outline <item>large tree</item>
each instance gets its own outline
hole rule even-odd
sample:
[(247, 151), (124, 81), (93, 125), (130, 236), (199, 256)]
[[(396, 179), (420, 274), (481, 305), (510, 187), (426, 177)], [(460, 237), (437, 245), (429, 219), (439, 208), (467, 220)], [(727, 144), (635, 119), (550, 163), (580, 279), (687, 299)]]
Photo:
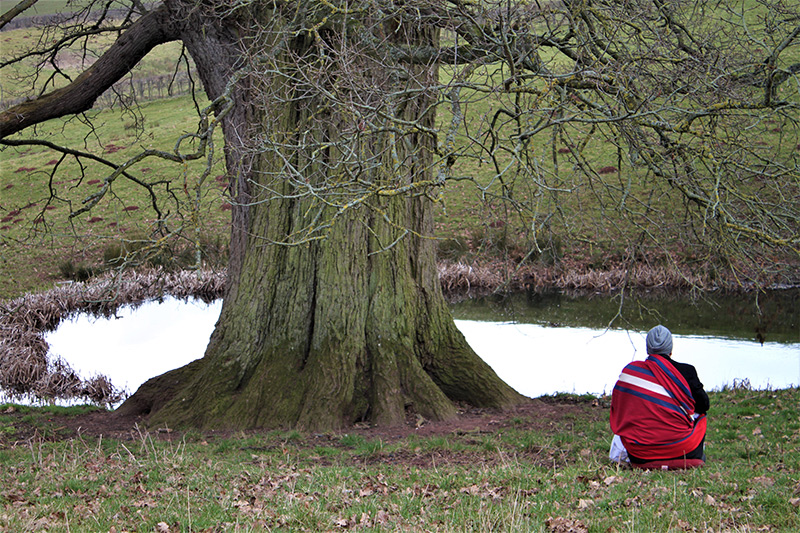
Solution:
[[(401, 423), (410, 411), (435, 420), (455, 415), (455, 402), (503, 408), (521, 400), (468, 346), (449, 315), (438, 283), (433, 236), (433, 206), (446, 182), (475, 176), (457, 172), (459, 158), (490, 169), (506, 203), (533, 231), (532, 253), (540, 249), (541, 229), (560, 216), (568, 225), (580, 202), (566, 210), (550, 196), (575, 189), (594, 194), (608, 212), (624, 213), (645, 238), (661, 246), (659, 201), (682, 200), (686, 224), (739, 270), (745, 258), (762, 264), (769, 253), (798, 258), (798, 174), (793, 142), (797, 143), (798, 12), (791, 2), (679, 2), (643, 1), (465, 2), (458, 0), (359, 1), (319, 0), (238, 2), (165, 0), (155, 5), (136, 3), (111, 17), (99, 4), (61, 26), (63, 34), (29, 53), (54, 58), (59, 46), (96, 32), (116, 31), (118, 38), (85, 72), (61, 86), (0, 113), (0, 142), (12, 147), (38, 142), (19, 133), (43, 121), (84, 112), (156, 45), (175, 40), (184, 43), (211, 104), (204, 112), (191, 153), (150, 150), (113, 168), (102, 192), (87, 200), (90, 209), (117, 178), (145, 156), (184, 162), (213, 154), (213, 131), (221, 124), (232, 205), (232, 234), (228, 280), (221, 316), (203, 359), (147, 382), (121, 409), (150, 415), (152, 422), (210, 427), (337, 427), (361, 420), (384, 424)], [(598, 137), (611, 144), (620, 162), (612, 180), (594, 168), (584, 149)], [(766, 120), (782, 122), (784, 134), (766, 150), (753, 147), (744, 131), (763, 131)], [(486, 98), (494, 98), (491, 110), (471, 123), (464, 116)], [(569, 154), (570, 178), (558, 169), (565, 164), (557, 140)], [(92, 157), (76, 149), (52, 147), (77, 158)], [(437, 122), (437, 108), (443, 106), (448, 120)], [(544, 153), (536, 142), (550, 138)], [(631, 173), (619, 174), (624, 162)]]

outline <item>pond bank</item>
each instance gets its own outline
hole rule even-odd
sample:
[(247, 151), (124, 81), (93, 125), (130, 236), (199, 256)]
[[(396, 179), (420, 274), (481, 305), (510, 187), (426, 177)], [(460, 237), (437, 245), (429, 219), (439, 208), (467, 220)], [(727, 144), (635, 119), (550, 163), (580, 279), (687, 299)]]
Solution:
[[(42, 398), (61, 398), (84, 397), (100, 404), (111, 404), (119, 400), (121, 393), (103, 376), (82, 380), (64, 361), (48, 359), (49, 347), (43, 336), (45, 332), (55, 330), (62, 321), (75, 314), (86, 313), (95, 316), (113, 316), (119, 308), (169, 296), (181, 299), (194, 298), (209, 302), (222, 297), (225, 283), (225, 271), (178, 271), (146, 270), (99, 277), (85, 283), (63, 283), (44, 293), (26, 295), (0, 304), (0, 388), (13, 395), (31, 395)], [(664, 269), (638, 268), (627, 270), (619, 268), (601, 272), (579, 267), (516, 267), (508, 263), (490, 262), (472, 265), (441, 262), (439, 266), (439, 275), (444, 293), (452, 303), (497, 292), (576, 291), (599, 293), (613, 293), (621, 288), (642, 290), (669, 289), (680, 291), (718, 289), (703, 284), (700, 279)]]
[(762, 280), (759, 285), (743, 278), (724, 278), (719, 275), (698, 274), (691, 271), (643, 263), (625, 264), (614, 264), (603, 269), (594, 268), (584, 262), (572, 260), (562, 260), (557, 266), (533, 265), (520, 265), (512, 261), (489, 260), (476, 263), (468, 263), (440, 261), (438, 266), (440, 279), (445, 295), (452, 299), (486, 295), (494, 292), (561, 291), (581, 293), (611, 293), (625, 289), (644, 291), (656, 290), (693, 292), (716, 291), (739, 293), (769, 289), (788, 289), (800, 287), (800, 271), (796, 272), (797, 278)]

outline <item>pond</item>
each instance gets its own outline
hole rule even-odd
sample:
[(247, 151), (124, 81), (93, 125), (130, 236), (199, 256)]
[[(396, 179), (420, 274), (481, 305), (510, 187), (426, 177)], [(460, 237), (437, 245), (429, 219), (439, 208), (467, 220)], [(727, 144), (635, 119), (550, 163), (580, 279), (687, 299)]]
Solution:
[[(571, 297), (563, 294), (523, 294), (510, 297), (469, 300), (451, 306), (457, 324), (472, 347), (508, 383), (525, 396), (535, 397), (563, 392), (598, 395), (610, 392), (622, 367), (633, 359), (644, 358), (644, 333), (657, 322), (667, 325), (674, 333), (674, 359), (694, 365), (708, 390), (744, 383), (754, 388), (785, 388), (800, 385), (800, 291), (781, 291), (760, 296), (733, 297), (716, 295), (713, 299), (693, 302), (684, 297), (660, 294), (627, 297), (620, 315), (620, 296)], [(111, 319), (98, 319), (83, 315), (61, 324), (57, 331), (45, 335), (53, 353), (62, 356), (83, 377), (104, 373), (117, 386), (132, 392), (147, 379), (201, 357), (220, 312), (221, 300), (210, 304), (166, 298), (163, 302), (149, 302), (136, 308), (124, 307)]]

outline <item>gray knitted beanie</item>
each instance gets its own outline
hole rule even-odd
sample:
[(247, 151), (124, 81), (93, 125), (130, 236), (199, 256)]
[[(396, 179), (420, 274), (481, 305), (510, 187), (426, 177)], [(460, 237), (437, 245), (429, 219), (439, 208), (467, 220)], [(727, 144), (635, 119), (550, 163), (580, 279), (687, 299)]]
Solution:
[(646, 337), (646, 346), (648, 354), (670, 355), (672, 353), (673, 343), (671, 332), (665, 327), (660, 324), (649, 331)]

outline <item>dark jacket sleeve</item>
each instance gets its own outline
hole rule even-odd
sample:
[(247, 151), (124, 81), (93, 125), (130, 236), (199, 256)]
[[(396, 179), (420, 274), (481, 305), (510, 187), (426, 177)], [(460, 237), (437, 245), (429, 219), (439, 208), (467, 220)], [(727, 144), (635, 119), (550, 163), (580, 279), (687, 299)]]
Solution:
[(708, 396), (703, 385), (700, 381), (694, 366), (688, 364), (672, 361), (673, 364), (686, 380), (690, 388), (695, 404), (695, 412), (699, 414), (704, 414), (708, 411), (710, 404)]

